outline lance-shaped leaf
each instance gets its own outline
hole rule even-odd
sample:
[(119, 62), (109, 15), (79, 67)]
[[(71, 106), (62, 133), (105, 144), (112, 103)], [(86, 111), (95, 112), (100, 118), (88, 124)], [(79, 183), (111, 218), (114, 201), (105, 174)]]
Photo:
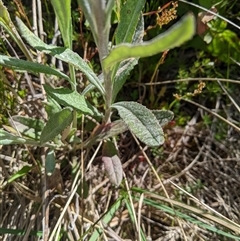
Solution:
[(172, 48), (177, 47), (184, 43), (186, 41), (192, 38), (195, 32), (195, 19), (193, 14), (187, 14), (177, 23), (164, 33), (152, 39), (152, 40), (137, 44), (128, 44), (128, 43), (117, 45), (103, 61), (104, 69), (108, 70), (109, 69), (113, 68), (114, 65), (123, 60), (134, 57), (146, 57), (151, 56)]
[(55, 14), (57, 18), (60, 30), (64, 43), (65, 46), (71, 49), (72, 43), (72, 35), (71, 8), (71, 0), (51, 0), (51, 3), (54, 9)]
[[(89, 83), (82, 92), (81, 94), (83, 95), (87, 95), (86, 94), (96, 88), (95, 87), (93, 84)], [(104, 83), (104, 79), (103, 74), (102, 72), (98, 77), (99, 80), (102, 85)]]
[(47, 102), (44, 102), (45, 106), (45, 109), (47, 113), (47, 116), (50, 117), (54, 114), (58, 112), (62, 109), (59, 103), (54, 99), (50, 96), (48, 94), (47, 98)]
[(22, 35), (31, 46), (38, 50), (55, 57), (67, 63), (72, 65), (83, 72), (91, 83), (104, 95), (105, 90), (104, 89), (103, 85), (99, 82), (98, 78), (92, 70), (88, 65), (78, 54), (67, 48), (54, 46), (45, 44), (44, 42), (30, 31), (19, 18), (16, 18), (20, 31)]
[(160, 125), (163, 126), (165, 125), (173, 119), (174, 115), (172, 111), (166, 110), (152, 110), (152, 112), (155, 116), (159, 122)]
[(40, 143), (42, 144), (52, 140), (58, 135), (67, 127), (70, 125), (73, 119), (73, 113), (71, 108), (66, 108), (62, 110), (51, 116), (44, 128), (41, 134), (40, 139)]
[(22, 40), (22, 39), (16, 29), (14, 24), (11, 20), (9, 13), (7, 9), (4, 5), (2, 1), (3, 0), (0, 0), (0, 24), (7, 32), (12, 38), (14, 41), (19, 47), (23, 52), (29, 61), (32, 61), (32, 56), (29, 50), (25, 45)]
[[(118, 65), (118, 64), (114, 67), (117, 68), (117, 71), (114, 79), (113, 92), (112, 102), (114, 103), (115, 101), (115, 99), (118, 93), (122, 88), (122, 87), (126, 81), (127, 78), (130, 72), (138, 62), (138, 58), (130, 58), (130, 59), (123, 61)], [(140, 18), (138, 14), (138, 16), (139, 20), (134, 33), (133, 37), (131, 36), (134, 39), (131, 39), (133, 44), (137, 44), (141, 42), (142, 42), (143, 37), (144, 33), (144, 22), (142, 14), (141, 13)]]
[(128, 127), (132, 132), (134, 134), (143, 142), (147, 145), (152, 147), (161, 145), (164, 141), (164, 138), (163, 131), (157, 119), (153, 113), (148, 109), (144, 106), (136, 102), (119, 102), (114, 104), (113, 103), (112, 107), (117, 109), (120, 116), (127, 125)]
[(101, 0), (96, 1), (94, 0), (78, 0), (78, 2), (89, 24), (93, 36), (96, 44), (97, 45), (100, 58), (101, 59), (106, 56), (107, 56), (108, 52), (109, 33), (111, 25), (111, 15), (112, 9), (114, 5), (115, 0), (107, 0), (109, 1)]
[(109, 178), (109, 179), (114, 185), (119, 186), (122, 180), (123, 173), (122, 166), (120, 159), (119, 159), (117, 150), (113, 142), (111, 141), (106, 141), (103, 146), (102, 158), (103, 164), (104, 162), (105, 169)]
[[(125, 60), (120, 63), (120, 64), (115, 66), (115, 70), (113, 76), (114, 76), (113, 87), (113, 91), (112, 102), (114, 103), (117, 95), (126, 81), (127, 78), (130, 73), (130, 72), (138, 62), (138, 58), (130, 58), (132, 59)], [(139, 20), (138, 24), (134, 30), (135, 30), (133, 37), (132, 43), (138, 43), (142, 41), (144, 33), (144, 22), (142, 14), (141, 14), (139, 18)], [(95, 88), (94, 85), (90, 84), (83, 90), (82, 95), (84, 95)], [(102, 83), (104, 82), (103, 75), (104, 74), (100, 74), (98, 77), (99, 81)], [(124, 38), (125, 34), (120, 37)]]
[(25, 126), (29, 128), (32, 128), (36, 130), (37, 131), (41, 131), (43, 129), (44, 123), (41, 119), (36, 119), (24, 116), (15, 115), (17, 116), (12, 116), (12, 118), (8, 121), (11, 121), (11, 119), (16, 123), (16, 122), (20, 123)]
[(28, 165), (24, 166), (18, 171), (14, 174), (8, 179), (8, 183), (10, 183), (19, 178), (23, 176), (27, 175), (27, 174), (32, 168), (32, 166), (26, 166)]
[(32, 139), (39, 140), (41, 132), (44, 126), (44, 122), (42, 120), (38, 119), (34, 119), (29, 117), (23, 116), (12, 116), (12, 118), (9, 118), (9, 122), (12, 126), (12, 127), (17, 129), (17, 131), (21, 133), (24, 137), (28, 137)]
[(6, 130), (0, 129), (0, 145), (18, 144), (23, 144), (27, 141), (25, 139), (18, 136), (16, 136), (5, 131)]
[(51, 87), (48, 85), (44, 85), (44, 88), (47, 94), (55, 100), (60, 104), (67, 107), (69, 106), (81, 112), (82, 113), (92, 115), (100, 115), (97, 110), (96, 108), (86, 101), (85, 97), (79, 94), (78, 92), (70, 90), (71, 89), (65, 88), (59, 88), (55, 89)]
[(37, 63), (27, 61), (15, 58), (9, 57), (4, 55), (0, 55), (0, 65), (16, 69), (17, 70), (23, 70), (34, 73), (44, 73), (50, 75), (54, 75), (65, 79), (70, 80), (68, 76), (61, 72), (48, 66)]
[(141, 11), (144, 6), (145, 2), (145, 0), (128, 0), (126, 2), (121, 9), (120, 14), (120, 19), (116, 32), (116, 44), (127, 43), (132, 43), (133, 41), (133, 37), (136, 30), (137, 25), (139, 21)]

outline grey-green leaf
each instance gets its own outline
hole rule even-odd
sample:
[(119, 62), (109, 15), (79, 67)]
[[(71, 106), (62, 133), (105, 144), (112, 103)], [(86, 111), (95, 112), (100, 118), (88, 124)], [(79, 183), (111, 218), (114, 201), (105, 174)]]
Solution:
[(20, 31), (22, 35), (31, 46), (38, 50), (55, 57), (67, 63), (72, 65), (83, 72), (91, 83), (104, 95), (105, 90), (104, 89), (103, 85), (99, 82), (98, 78), (92, 70), (88, 65), (78, 54), (67, 48), (60, 47), (56, 46), (47, 45), (39, 38), (30, 31), (19, 18), (16, 18), (19, 28)]
[(28, 137), (35, 140), (39, 140), (41, 132), (44, 126), (44, 122), (41, 120), (40, 119), (36, 119), (24, 116), (12, 116), (12, 118), (9, 118), (9, 121), (13, 128), (16, 128), (24, 137)]
[(163, 126), (167, 124), (169, 122), (174, 118), (174, 113), (172, 111), (166, 110), (152, 110), (152, 112), (155, 116), (159, 122), (160, 125)]
[[(119, 65), (116, 65), (117, 71), (114, 79), (113, 92), (112, 102), (114, 103), (115, 101), (115, 99), (118, 93), (122, 88), (122, 87), (125, 83), (130, 72), (138, 62), (138, 58), (130, 58), (130, 59), (123, 61)], [(143, 37), (144, 33), (144, 22), (142, 14), (141, 15), (137, 25), (134, 33), (132, 42), (135, 44), (142, 42)]]
[(88, 22), (91, 29), (91, 32), (94, 38), (95, 42), (97, 46), (100, 59), (108, 55), (108, 51), (109, 33), (111, 25), (111, 15), (112, 9), (114, 5), (114, 1), (112, 0), (104, 1), (106, 0), (87, 0), (89, 1), (83, 0), (78, 0), (78, 2)]
[(9, 57), (4, 55), (0, 55), (0, 65), (16, 69), (17, 70), (23, 70), (34, 73), (44, 73), (50, 75), (54, 75), (65, 79), (70, 80), (68, 76), (61, 72), (48, 66), (37, 63), (27, 61), (15, 58)]
[(128, 127), (132, 132), (134, 134), (143, 142), (147, 145), (152, 147), (161, 145), (164, 141), (164, 136), (163, 131), (157, 119), (150, 109), (148, 109), (144, 106), (136, 102), (119, 102), (114, 104), (113, 103), (112, 107), (117, 109), (120, 116), (127, 125)]
[(0, 129), (0, 145), (18, 144), (23, 144), (27, 141), (25, 139), (18, 136), (16, 136), (5, 131), (6, 130)]
[(48, 117), (50, 117), (54, 114), (58, 112), (62, 109), (59, 103), (49, 95), (47, 97), (47, 102), (43, 104), (45, 104), (45, 109), (47, 113)]
[(108, 138), (117, 136), (118, 135), (128, 130), (128, 128), (125, 122), (121, 120), (117, 120), (113, 122), (112, 122), (109, 124), (110, 128), (103, 129), (103, 131), (102, 132), (98, 134), (99, 141), (108, 139)]
[[(86, 18), (91, 29), (92, 34), (95, 40), (96, 42), (97, 40), (97, 35), (98, 31), (97, 20), (96, 16), (94, 15), (93, 6), (93, 1), (79, 0), (78, 1), (79, 7), (81, 8)], [(101, 16), (102, 18), (104, 14), (103, 10), (101, 9), (102, 11), (99, 11)], [(98, 2), (100, 2), (99, 0)]]
[(58, 112), (50, 117), (43, 130), (40, 137), (40, 143), (42, 144), (52, 140), (64, 130), (64, 129), (70, 125), (73, 119), (73, 113), (71, 108), (66, 108)]
[(128, 44), (128, 43), (117, 45), (103, 61), (103, 65), (105, 70), (112, 69), (114, 65), (123, 60), (134, 57), (146, 57), (151, 56), (172, 48), (177, 47), (184, 43), (186, 41), (192, 38), (195, 32), (195, 19), (193, 14), (187, 14), (177, 23), (164, 33), (152, 39), (152, 40), (137, 44)]
[(128, 76), (129, 76), (130, 72), (138, 62), (138, 59), (134, 58), (132, 58), (121, 62), (119, 66), (118, 65), (118, 70), (115, 76), (114, 80), (113, 91), (112, 102), (114, 102), (117, 96), (117, 95), (122, 88), (126, 81)]
[(71, 0), (51, 0), (51, 3), (54, 9), (58, 22), (59, 26), (65, 46), (71, 49), (72, 43), (72, 35), (71, 8)]
[(55, 100), (60, 104), (67, 107), (68, 106), (72, 107), (73, 108), (82, 113), (92, 115), (100, 115), (96, 109), (86, 101), (85, 97), (79, 94), (78, 92), (70, 90), (71, 89), (65, 88), (59, 88), (55, 89), (51, 87), (48, 85), (44, 85), (44, 88), (47, 94)]
[(12, 116), (12, 118), (8, 120), (10, 121), (11, 119), (14, 120), (15, 124), (16, 122), (20, 123), (25, 126), (29, 128), (32, 128), (37, 131), (41, 131), (43, 128), (44, 124), (43, 120), (39, 119), (30, 118), (30, 117), (15, 115), (17, 116)]
[(145, 3), (145, 0), (127, 0), (121, 9), (120, 14), (120, 21), (117, 28), (116, 33), (116, 44), (127, 43), (132, 43), (134, 34), (139, 20), (141, 11)]

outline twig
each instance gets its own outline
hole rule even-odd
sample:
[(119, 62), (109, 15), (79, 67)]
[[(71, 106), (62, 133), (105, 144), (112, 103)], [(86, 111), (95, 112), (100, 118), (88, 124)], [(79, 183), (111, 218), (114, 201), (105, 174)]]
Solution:
[(240, 132), (240, 127), (237, 126), (223, 117), (207, 108), (202, 105), (199, 104), (193, 101), (188, 99), (182, 98), (182, 100), (183, 100), (197, 106), (202, 109), (206, 111), (216, 117), (223, 121), (234, 128), (236, 131)]

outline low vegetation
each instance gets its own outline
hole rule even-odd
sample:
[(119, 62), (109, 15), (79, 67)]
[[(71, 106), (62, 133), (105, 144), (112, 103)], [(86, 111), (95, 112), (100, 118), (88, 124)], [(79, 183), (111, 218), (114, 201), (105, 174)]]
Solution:
[(162, 1), (161, 7), (157, 1), (134, 0), (100, 1), (86, 0), (70, 1), (70, 0), (33, 1), (30, 7), (27, 1), (16, 0), (12, 2), (0, 2), (1, 47), (0, 64), (0, 90), (1, 94), (0, 119), (0, 191), (1, 218), (0, 233), (4, 240), (91, 240), (240, 240), (240, 200), (239, 189), (240, 133), (239, 70), (240, 62), (239, 17), (240, 4), (236, 1)]

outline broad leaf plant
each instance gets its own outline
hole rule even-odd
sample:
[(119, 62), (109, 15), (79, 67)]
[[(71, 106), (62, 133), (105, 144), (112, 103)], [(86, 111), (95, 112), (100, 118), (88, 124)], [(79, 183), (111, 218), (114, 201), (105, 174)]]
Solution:
[[(161, 127), (173, 118), (173, 112), (165, 110), (150, 110), (141, 104), (133, 101), (125, 101), (117, 102), (116, 98), (125, 83), (130, 72), (138, 62), (139, 58), (148, 57), (179, 46), (192, 37), (195, 31), (195, 22), (194, 17), (191, 13), (187, 14), (165, 32), (148, 41), (143, 41), (144, 31), (144, 21), (142, 11), (146, 0), (129, 0), (119, 3), (121, 7), (118, 11), (118, 24), (112, 39), (109, 38), (112, 12), (117, 10), (115, 0), (78, 0), (79, 5), (89, 26), (98, 50), (102, 73), (98, 76), (81, 56), (72, 50), (72, 29), (70, 0), (51, 0), (58, 22), (64, 46), (54, 46), (46, 44), (31, 31), (20, 19), (16, 18), (17, 26), (16, 28), (11, 20), (7, 9), (0, 0), (0, 24), (18, 45), (24, 54), (26, 60), (0, 55), (0, 65), (9, 67), (18, 70), (35, 73), (42, 73), (64, 79), (70, 83), (71, 88), (55, 88), (47, 83), (43, 87), (46, 93), (47, 101), (45, 108), (48, 117), (47, 121), (21, 116), (12, 116), (13, 122), (22, 124), (18, 130), (22, 135), (9, 131), (11, 127), (0, 130), (0, 145), (21, 144), (47, 147), (46, 158), (51, 163), (46, 165), (46, 169), (54, 169), (54, 152), (68, 141), (75, 148), (87, 148), (99, 142), (103, 142), (102, 153), (102, 160), (111, 182), (118, 186), (122, 180), (122, 168), (117, 146), (116, 137), (123, 132), (128, 130), (148, 146), (155, 147), (163, 144), (165, 136)], [(23, 41), (25, 41), (34, 49), (43, 53), (54, 57), (68, 64), (69, 68), (69, 75), (47, 65), (37, 63)], [(94, 119), (101, 119), (101, 123), (96, 127), (88, 139), (70, 138), (75, 136), (78, 126), (77, 119), (83, 115), (87, 115)], [(86, 95), (92, 91), (99, 91), (104, 101), (104, 111), (102, 112), (87, 100)], [(76, 71), (82, 71), (89, 83), (81, 93), (77, 91)], [(112, 120), (112, 114), (117, 111), (119, 120)]]

